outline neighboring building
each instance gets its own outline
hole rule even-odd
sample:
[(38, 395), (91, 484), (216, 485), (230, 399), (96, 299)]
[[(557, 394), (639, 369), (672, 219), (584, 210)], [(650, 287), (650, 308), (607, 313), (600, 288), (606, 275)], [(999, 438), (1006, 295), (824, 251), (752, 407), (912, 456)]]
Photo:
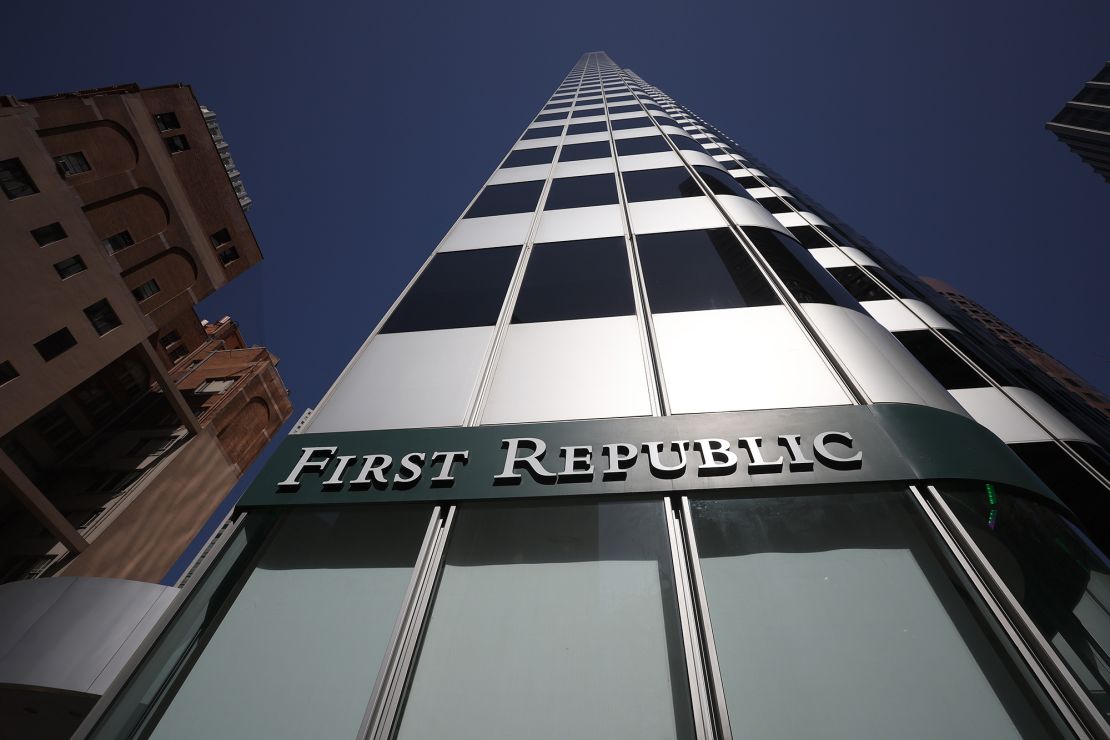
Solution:
[(1084, 88), (1045, 126), (1051, 131), (1076, 154), (1106, 180), (1110, 183), (1110, 62), (1107, 62), (1091, 81), (1085, 83)]
[(995, 337), (1013, 349), (1055, 381), (1078, 401), (1106, 417), (1110, 417), (1110, 400), (1104, 394), (997, 316), (947, 283), (933, 278), (923, 277), (924, 282), (943, 296), (972, 319), (980, 324)]
[(292, 409), (273, 356), (264, 348), (250, 348), (229, 318), (211, 326), (197, 319), (194, 304), (263, 259), (206, 119), (189, 86), (146, 88), (129, 85), (25, 100), (0, 97), (0, 313), (0, 493), (0, 726), (14, 737), (66, 737), (172, 598), (173, 588), (158, 585)]
[[(602, 53), (589, 53), (573, 68), (318, 405), (266, 464), (152, 644), (115, 683), (83, 724), (76, 738), (318, 737), (362, 739), (767, 738), (1106, 737), (1110, 568), (1081, 527), (1102, 538), (1109, 508), (1094, 441), (1021, 379), (1002, 373), (939, 308), (945, 302), (877, 250), (832, 224), (817, 205), (754, 161), (714, 127)], [(1048, 487), (1018, 455), (1048, 476), (1033, 450), (1057, 462), (1066, 485)]]
[(216, 114), (205, 106), (199, 106), (202, 112), (210, 133), (240, 204), (244, 211), (248, 211), (253, 201), (246, 192), (240, 172), (231, 156), (229, 146), (224, 138), (217, 120)]

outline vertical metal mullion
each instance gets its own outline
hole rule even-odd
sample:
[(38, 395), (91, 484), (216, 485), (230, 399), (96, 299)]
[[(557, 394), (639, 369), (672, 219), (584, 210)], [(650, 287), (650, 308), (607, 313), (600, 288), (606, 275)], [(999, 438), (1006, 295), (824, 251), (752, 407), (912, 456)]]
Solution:
[(395, 735), (400, 712), (411, 681), (411, 676), (417, 652), (423, 637), (434, 594), (443, 565), (443, 557), (457, 508), (453, 505), (447, 510), (446, 517), (438, 522), (439, 526), (412, 604), (413, 611), (396, 653), (396, 662), (388, 686), (383, 688), (380, 708), (370, 725), (367, 740), (387, 740)]
[(695, 737), (699, 740), (715, 740), (715, 727), (702, 660), (703, 650), (698, 636), (697, 617), (689, 582), (690, 575), (681, 531), (680, 513), (673, 508), (672, 500), (666, 498), (662, 501), (671, 551), (674, 580), (679, 612), (687, 670), (687, 676), (695, 725)]
[(912, 485), (908, 487), (914, 499), (957, 561), (972, 584), (1059, 712), (1072, 730), (1080, 737), (1110, 738), (1110, 726), (1068, 669), (1052, 646), (1044, 637), (941, 496), (934, 486), (927, 486), (928, 498)]
[(383, 697), (394, 679), (395, 669), (399, 655), (399, 648), (408, 632), (416, 601), (415, 596), (430, 564), (430, 556), (441, 525), (441, 507), (436, 506), (432, 511), (413, 571), (403, 597), (400, 610), (386, 648), (385, 655), (376, 678), (357, 737), (362, 738), (366, 737), (371, 725), (379, 714)]
[(733, 740), (733, 736), (715, 644), (698, 551), (693, 529), (693, 521), (688, 496), (681, 497), (682, 529), (689, 559), (689, 575), (694, 604), (700, 617), (701, 642), (705, 666), (708, 673), (709, 695), (712, 700), (712, 707), (715, 713), (717, 736), (720, 740)]

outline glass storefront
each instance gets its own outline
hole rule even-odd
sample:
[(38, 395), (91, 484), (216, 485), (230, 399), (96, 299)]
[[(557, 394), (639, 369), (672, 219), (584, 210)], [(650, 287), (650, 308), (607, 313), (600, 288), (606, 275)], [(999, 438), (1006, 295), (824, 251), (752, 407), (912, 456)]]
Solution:
[[(1052, 688), (1005, 628), (909, 487), (871, 484), (712, 492), (688, 497), (570, 497), (414, 506), (379, 504), (261, 510), (250, 513), (87, 736), (99, 738), (315, 738), (399, 740), (531, 738), (672, 739), (684, 738), (1053, 738), (1077, 736)], [(1107, 564), (1064, 517), (1025, 496), (996, 495), (985, 512), (982, 484), (948, 485), (945, 498), (1047, 637), (1099, 703), (1106, 683)]]

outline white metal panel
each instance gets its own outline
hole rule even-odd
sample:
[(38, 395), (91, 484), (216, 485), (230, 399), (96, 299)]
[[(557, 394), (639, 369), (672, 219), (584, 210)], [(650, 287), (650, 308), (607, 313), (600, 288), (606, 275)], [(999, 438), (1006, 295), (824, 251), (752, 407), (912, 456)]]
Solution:
[(643, 154), (619, 156), (620, 169), (626, 172), (653, 169), (658, 169), (681, 166), (683, 161), (672, 151), (667, 151)]
[(790, 212), (774, 214), (774, 217), (779, 220), (783, 226), (790, 227), (820, 225), (827, 225), (821, 218), (811, 213), (806, 212), (802, 213)]
[(861, 301), (860, 305), (877, 321), (888, 331), (893, 332), (902, 331), (923, 330), (927, 328), (923, 321), (918, 318), (904, 305), (900, 301), (893, 299), (879, 300)]
[(618, 204), (554, 210), (543, 212), (535, 240), (537, 242), (547, 242), (619, 236), (624, 235), (624, 228), (621, 216), (621, 209)]
[(546, 179), (552, 164), (546, 164), (530, 165), (498, 169), (488, 180), (487, 185), (542, 180)]
[(461, 425), (476, 389), (479, 374), (494, 332), (494, 326), (377, 335), (360, 353), (324, 403), (315, 412), (306, 432), (329, 432)]
[(659, 346), (660, 362), (672, 413), (691, 413), (849, 404), (852, 400), (784, 306), (762, 307), (656, 314), (653, 319)]
[(806, 303), (802, 307), (831, 350), (873, 402), (910, 403), (938, 408), (966, 415), (960, 405), (906, 349), (871, 317), (843, 307), (816, 303)]
[[(1004, 442), (1008, 444), (1030, 442), (1051, 441), (1052, 437), (1015, 403), (994, 387), (952, 390), (952, 394), (976, 421), (989, 429)], [(1034, 392), (1017, 387), (1005, 387), (1005, 392), (1014, 398), (1061, 440), (1091, 442), (1090, 438)]]
[(647, 373), (636, 316), (622, 316), (593, 319), (516, 324), (509, 327), (482, 415), (482, 423), (489, 424), (651, 415)]
[(524, 244), (534, 215), (533, 211), (525, 213), (462, 219), (456, 222), (438, 247), (438, 251), (444, 252), (518, 245)]
[(578, 143), (584, 143), (600, 141), (604, 141), (609, 139), (609, 134), (605, 131), (600, 132), (577, 134), (568, 134), (564, 140), (564, 145), (568, 145)]
[(727, 222), (708, 197), (700, 196), (652, 201), (629, 203), (629, 214), (634, 233), (641, 234), (726, 227)]
[(615, 173), (615, 163), (611, 156), (606, 157), (575, 161), (560, 162), (556, 165), (554, 177), (559, 178), (611, 173)]

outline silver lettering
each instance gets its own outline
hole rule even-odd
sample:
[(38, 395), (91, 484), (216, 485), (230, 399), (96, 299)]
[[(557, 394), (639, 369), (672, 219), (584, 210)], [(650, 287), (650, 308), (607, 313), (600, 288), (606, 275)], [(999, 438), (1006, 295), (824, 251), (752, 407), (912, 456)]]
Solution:
[(699, 475), (727, 475), (735, 472), (738, 462), (738, 456), (731, 451), (729, 442), (723, 439), (715, 438), (693, 440), (693, 444), (698, 448), (703, 461), (698, 470)]
[[(278, 484), (279, 489), (284, 488), (295, 490), (300, 487), (299, 476), (306, 470), (314, 470), (322, 472), (330, 461), (333, 454), (337, 451), (337, 447), (304, 447), (301, 457), (295, 465), (287, 478)], [(328, 452), (328, 458), (321, 460), (311, 460), (314, 454), (321, 451)]]
[(812, 471), (814, 467), (814, 462), (806, 458), (802, 449), (800, 436), (795, 434), (779, 435), (778, 440), (780, 446), (784, 446), (790, 459), (788, 467), (791, 472)]
[(739, 442), (747, 451), (751, 458), (751, 462), (747, 469), (749, 474), (755, 474), (781, 472), (783, 467), (784, 460), (781, 456), (776, 460), (770, 462), (763, 459), (761, 447), (761, 437), (741, 437)]
[(343, 483), (342, 476), (348, 466), (358, 456), (350, 455), (337, 456), (337, 465), (333, 473), (330, 478), (322, 483), (322, 488), (335, 488), (342, 487)]
[(592, 462), (592, 446), (568, 446), (560, 448), (560, 456), (565, 458), (564, 468), (558, 475), (559, 481), (592, 480), (594, 469)]
[(603, 479), (624, 479), (627, 475), (626, 470), (633, 466), (638, 457), (638, 449), (634, 445), (626, 443), (611, 443), (603, 446), (603, 453), (609, 461), (608, 467), (603, 472)]
[(681, 477), (685, 472), (687, 464), (687, 457), (686, 452), (688, 441), (684, 440), (669, 442), (669, 448), (677, 451), (678, 461), (677, 465), (667, 466), (662, 464), (661, 457), (665, 442), (652, 442), (644, 443), (643, 447), (648, 451), (650, 468), (653, 475), (663, 478), (674, 478)]
[(862, 451), (858, 451), (851, 457), (841, 457), (830, 452), (827, 445), (831, 443), (841, 444), (851, 449), (853, 442), (851, 434), (847, 432), (828, 431), (819, 434), (815, 437), (813, 446), (815, 456), (823, 465), (836, 470), (847, 470), (860, 469), (862, 465)]
[(432, 459), (433, 463), (440, 457), (444, 458), (440, 469), (440, 473), (431, 479), (431, 483), (453, 482), (454, 478), (452, 472), (452, 468), (455, 462), (460, 461), (464, 463), (468, 461), (469, 451), (452, 451), (440, 452), (433, 452)]
[(400, 469), (393, 479), (394, 484), (410, 484), (418, 481), (421, 476), (422, 472), (420, 465), (424, 462), (424, 453), (416, 452), (406, 454), (401, 458)]
[(384, 454), (365, 455), (365, 462), (357, 478), (350, 481), (351, 485), (359, 486), (378, 485), (384, 486), (388, 483), (384, 474), (392, 464), (392, 457)]
[[(556, 474), (545, 469), (540, 461), (546, 451), (546, 445), (543, 440), (535, 438), (510, 438), (502, 440), (502, 444), (506, 447), (506, 456), (502, 473), (494, 477), (494, 482), (511, 483), (521, 482), (522, 476), (514, 471), (519, 466), (525, 466), (536, 480), (543, 482), (554, 482), (557, 478)], [(532, 446), (534, 451), (523, 456), (518, 455), (522, 443)]]

